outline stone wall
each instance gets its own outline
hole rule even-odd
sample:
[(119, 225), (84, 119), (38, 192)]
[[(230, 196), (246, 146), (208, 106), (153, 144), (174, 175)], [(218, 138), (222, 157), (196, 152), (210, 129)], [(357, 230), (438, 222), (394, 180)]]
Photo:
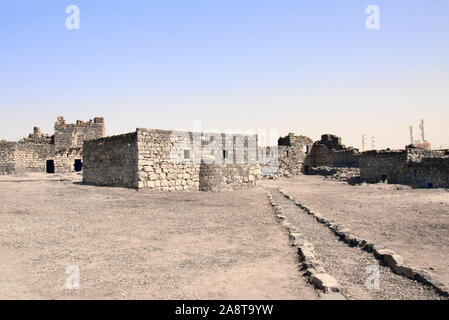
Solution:
[(15, 162), (15, 155), (14, 155), (16, 148), (17, 143), (14, 142), (0, 141), (0, 175), (5, 174), (11, 174), (14, 172)]
[(449, 188), (448, 176), (449, 168), (449, 155), (447, 151), (430, 151), (417, 148), (408, 148), (404, 150), (392, 150), (370, 151), (362, 153), (360, 160), (360, 176), (362, 180), (371, 183), (383, 182), (408, 185), (419, 188)]
[(18, 143), (16, 147), (15, 156), (15, 160), (14, 173), (35, 172), (46, 172), (46, 160), (54, 160), (54, 145), (44, 143), (40, 144), (36, 143)]
[[(83, 148), (72, 148), (68, 150), (61, 150), (55, 153), (54, 157), (55, 171), (56, 173), (65, 172), (75, 172), (75, 161), (79, 159), (82, 163), (83, 155)], [(77, 170), (80, 171), (82, 170)]]
[(138, 128), (137, 133), (139, 160), (138, 165), (138, 188), (146, 188), (160, 190), (202, 190), (207, 191), (229, 189), (234, 189), (255, 184), (260, 175), (260, 168), (257, 161), (257, 136), (232, 135), (217, 133), (198, 133), (163, 130), (144, 129)]
[(194, 190), (217, 191), (227, 189), (235, 189), (255, 185), (260, 176), (260, 167), (257, 161), (257, 136), (252, 136), (198, 133), (138, 128), (134, 133), (94, 140), (85, 141), (83, 151), (83, 181), (88, 184), (121, 186), (141, 189), (146, 188), (156, 190)]
[(28, 143), (6, 142), (0, 142), (0, 174), (8, 174), (30, 172), (46, 172), (46, 161), (54, 158), (54, 147), (52, 144), (44, 143), (34, 143), (26, 142)]
[(292, 133), (290, 133), (285, 137), (279, 138), (278, 143), (277, 151), (278, 161), (278, 168), (277, 177), (289, 177), (293, 175), (297, 175), (303, 172), (305, 160), (313, 144), (313, 140), (305, 136), (296, 136)]
[(330, 134), (322, 135), (321, 140), (314, 143), (306, 159), (305, 164), (307, 167), (319, 167), (323, 166), (334, 167), (342, 167), (359, 168), (359, 158), (360, 154), (357, 149), (344, 146), (341, 142), (341, 138)]
[(96, 139), (105, 136), (104, 122), (103, 118), (96, 118), (87, 122), (78, 120), (76, 124), (66, 124), (63, 117), (58, 117), (55, 127), (55, 134), (51, 135), (42, 133), (39, 127), (34, 127), (32, 133), (17, 142), (8, 142), (4, 141), (0, 142), (0, 174), (8, 174), (28, 172), (47, 172), (47, 160), (53, 162), (54, 173), (71, 172), (75, 172), (75, 160), (82, 160), (82, 153), (83, 141), (87, 139)]
[(133, 188), (137, 187), (137, 170), (138, 166), (137, 139), (137, 135), (135, 131), (134, 133), (125, 134), (92, 140), (84, 141), (83, 148), (83, 183), (104, 186), (114, 186), (129, 187)]
[(54, 126), (54, 135), (55, 151), (66, 150), (73, 148), (82, 148), (85, 140), (97, 139), (105, 136), (105, 132), (104, 119), (101, 117), (94, 118), (94, 120), (90, 120), (86, 122), (79, 120), (73, 124), (66, 124), (66, 123), (63, 117), (58, 117), (56, 122)]

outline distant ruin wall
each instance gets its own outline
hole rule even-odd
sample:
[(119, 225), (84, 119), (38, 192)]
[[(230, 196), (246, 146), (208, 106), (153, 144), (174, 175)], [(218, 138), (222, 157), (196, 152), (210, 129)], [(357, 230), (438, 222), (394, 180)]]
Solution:
[(400, 151), (368, 151), (361, 154), (360, 159), (360, 176), (362, 180), (371, 183), (376, 183), (382, 181), (387, 181), (390, 183), (402, 183), (404, 174), (408, 170), (406, 169), (407, 163), (407, 153), (405, 149)]
[(360, 154), (357, 149), (345, 146), (341, 144), (341, 138), (333, 135), (326, 134), (321, 136), (321, 140), (314, 143), (305, 161), (305, 165), (309, 167), (320, 167), (324, 166), (333, 167), (340, 167), (359, 168), (359, 160)]
[(137, 150), (137, 135), (135, 132), (93, 140), (84, 141), (83, 150), (83, 183), (96, 185), (109, 186), (118, 186), (135, 188), (137, 181), (137, 159), (138, 155)]
[(448, 171), (449, 173), (449, 156), (445, 155), (445, 151), (430, 151), (414, 148), (395, 151), (370, 151), (362, 153), (360, 160), (360, 176), (362, 180), (370, 183), (385, 182), (396, 184), (403, 184), (418, 188), (449, 188)]
[(278, 159), (277, 163), (278, 167), (276, 176), (281, 177), (289, 177), (293, 175), (297, 175), (302, 173), (304, 168), (304, 164), (307, 156), (308, 155), (313, 144), (313, 140), (305, 136), (296, 136), (292, 133), (289, 133), (286, 137), (282, 137), (278, 139), (278, 144), (277, 149)]

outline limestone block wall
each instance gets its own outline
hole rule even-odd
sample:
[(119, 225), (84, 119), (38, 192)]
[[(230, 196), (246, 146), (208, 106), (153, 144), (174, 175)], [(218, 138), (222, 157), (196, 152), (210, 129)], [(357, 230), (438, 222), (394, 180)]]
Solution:
[(50, 144), (21, 143), (17, 143), (14, 155), (14, 173), (33, 172), (46, 172), (46, 161), (54, 159), (54, 145)]
[[(176, 131), (147, 129), (139, 128), (137, 132), (138, 166), (138, 176), (137, 187), (161, 190), (198, 190), (199, 186), (199, 169), (200, 165), (194, 162), (195, 156), (191, 133), (183, 132), (176, 133)], [(173, 161), (173, 156), (178, 156), (180, 161)]]
[(55, 153), (54, 157), (55, 173), (66, 172), (75, 172), (75, 160), (81, 160), (82, 162), (83, 156), (82, 148), (71, 148), (73, 149), (65, 150), (61, 150)]
[(137, 187), (159, 190), (211, 190), (234, 189), (249, 185), (253, 185), (260, 176), (260, 168), (257, 161), (257, 136), (249, 138), (243, 135), (234, 135), (184, 132), (180, 131), (159, 130), (138, 128), (137, 133), (138, 161), (138, 176)]
[(83, 183), (89, 184), (100, 185), (128, 187), (137, 188), (137, 170), (138, 166), (137, 139), (137, 132), (130, 133), (93, 140), (84, 141), (83, 148)]
[(260, 177), (260, 165), (239, 165), (233, 164), (217, 165), (201, 163), (200, 168), (200, 180), (199, 189), (202, 191), (214, 191), (233, 190), (255, 186)]

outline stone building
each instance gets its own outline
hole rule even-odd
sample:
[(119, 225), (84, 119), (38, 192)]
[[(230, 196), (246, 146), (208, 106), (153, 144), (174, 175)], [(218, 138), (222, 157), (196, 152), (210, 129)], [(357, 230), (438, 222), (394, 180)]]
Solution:
[(432, 151), (412, 146), (408, 146), (403, 150), (380, 150), (368, 151), (361, 154), (360, 159), (360, 175), (362, 180), (370, 183), (385, 182), (396, 184), (403, 184), (418, 188), (449, 188), (449, 150), (436, 150)]
[(0, 174), (8, 174), (28, 172), (43, 172), (52, 173), (81, 171), (82, 167), (82, 149), (84, 140), (104, 137), (105, 133), (104, 121), (103, 118), (96, 118), (87, 122), (78, 120), (76, 124), (66, 124), (64, 117), (58, 117), (54, 127), (54, 135), (43, 134), (38, 127), (34, 127), (33, 133), (17, 142), (0, 141)]
[(357, 148), (347, 147), (341, 143), (341, 138), (330, 134), (325, 134), (321, 136), (321, 140), (317, 141), (313, 144), (309, 153), (305, 161), (305, 173), (307, 173), (309, 167), (319, 167), (323, 166), (332, 167), (340, 167), (359, 168), (359, 158), (360, 154)]
[(226, 189), (235, 189), (253, 186), (260, 177), (261, 173), (257, 155), (257, 135), (234, 135), (210, 133), (200, 133), (164, 130), (158, 130), (138, 128), (135, 132), (93, 140), (84, 141), (83, 168), (83, 182), (87, 184), (128, 187), (140, 189), (145, 188), (156, 190), (191, 190), (220, 191)]

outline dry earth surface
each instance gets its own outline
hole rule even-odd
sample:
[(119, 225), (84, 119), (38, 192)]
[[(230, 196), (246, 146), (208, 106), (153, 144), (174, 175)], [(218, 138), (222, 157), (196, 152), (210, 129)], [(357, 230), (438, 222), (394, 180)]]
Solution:
[[(33, 174), (0, 177), (0, 299), (272, 299), (317, 299), (317, 294), (298, 273), (299, 265), (295, 251), (289, 244), (286, 232), (277, 224), (267, 200), (265, 190), (259, 187), (239, 192), (207, 193), (201, 192), (150, 192), (119, 188), (86, 186), (73, 181), (81, 179), (79, 175), (65, 176)], [(67, 266), (77, 266), (80, 271), (80, 290), (65, 289)]]
[[(212, 193), (196, 192), (154, 192), (117, 188), (87, 186), (79, 183), (80, 175), (65, 175), (24, 174), (0, 177), (0, 299), (311, 299), (317, 299), (317, 294), (301, 275), (296, 251), (289, 245), (287, 233), (276, 220), (267, 200), (266, 190), (261, 187), (233, 192)], [(280, 188), (313, 210), (348, 227), (357, 235), (383, 245), (403, 256), (407, 265), (424, 268), (437, 274), (445, 280), (449, 279), (449, 194), (445, 189), (414, 190), (407, 187), (383, 184), (354, 186), (339, 182), (325, 180), (318, 176), (298, 176), (288, 180), (264, 181), (259, 184), (269, 188), (285, 209), (290, 221), (313, 243), (328, 272), (336, 277), (346, 298), (353, 299), (438, 299), (436, 293), (415, 282), (393, 274), (385, 267), (380, 266), (381, 278), (387, 286), (375, 291), (367, 291), (364, 287), (366, 265), (378, 263), (370, 254), (344, 244), (311, 217), (306, 215), (273, 188)], [(77, 266), (80, 271), (80, 289), (70, 290), (65, 287), (68, 266)]]
[(352, 186), (343, 182), (325, 180), (320, 176), (307, 176), (301, 175), (288, 180), (264, 181), (263, 185), (279, 188), (314, 211), (350, 229), (352, 233), (362, 238), (370, 240), (396, 252), (404, 258), (406, 265), (427, 270), (435, 274), (445, 283), (449, 283), (449, 192), (445, 189), (413, 189), (400, 185), (391, 185), (383, 183), (375, 184), (365, 184)]

